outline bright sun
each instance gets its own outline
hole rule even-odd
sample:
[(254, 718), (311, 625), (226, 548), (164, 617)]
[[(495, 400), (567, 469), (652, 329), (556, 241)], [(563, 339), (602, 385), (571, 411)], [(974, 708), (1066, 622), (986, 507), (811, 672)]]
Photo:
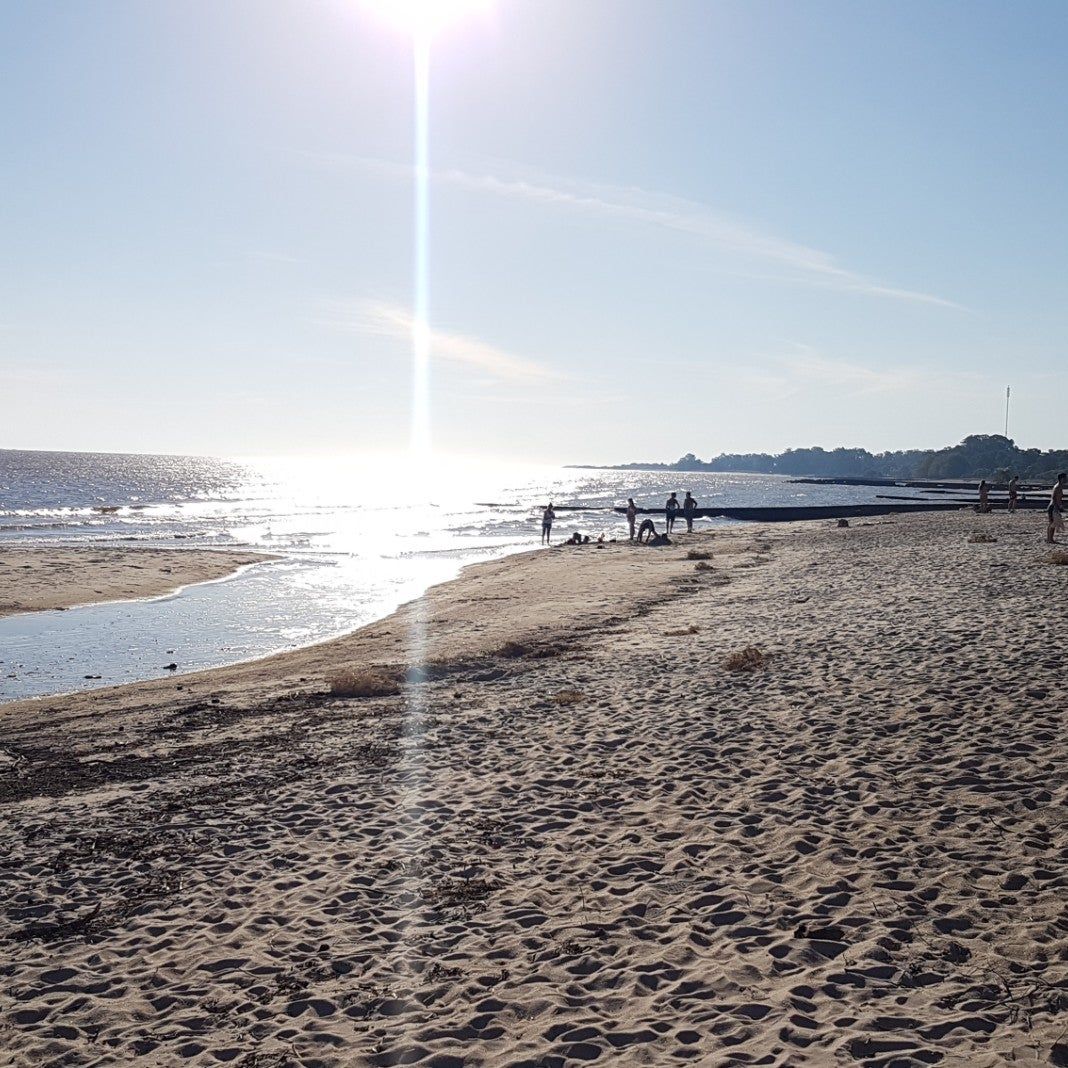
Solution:
[(490, 0), (361, 0), (363, 6), (371, 11), (378, 17), (413, 34), (429, 36), (470, 14), (486, 10), (490, 5)]

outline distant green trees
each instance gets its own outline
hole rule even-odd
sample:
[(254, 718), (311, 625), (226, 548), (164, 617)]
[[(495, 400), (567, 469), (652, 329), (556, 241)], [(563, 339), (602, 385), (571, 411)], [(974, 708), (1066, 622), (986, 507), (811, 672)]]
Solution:
[(705, 462), (690, 452), (672, 464), (625, 465), (629, 467), (646, 466), (683, 471), (709, 471), (778, 474), (799, 477), (838, 477), (941, 480), (986, 478), (995, 481), (1006, 481), (1013, 473), (1026, 480), (1052, 481), (1060, 470), (1068, 470), (1068, 450), (1019, 449), (1013, 440), (1002, 435), (970, 435), (958, 444), (938, 450), (907, 450), (874, 454), (864, 449), (839, 447), (829, 451), (819, 447), (791, 449), (779, 454), (751, 453), (721, 455)]

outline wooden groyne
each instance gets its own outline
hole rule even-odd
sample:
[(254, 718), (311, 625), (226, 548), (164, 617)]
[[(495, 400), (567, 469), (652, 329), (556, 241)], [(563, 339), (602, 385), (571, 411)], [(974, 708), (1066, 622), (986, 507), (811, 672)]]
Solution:
[[(789, 479), (790, 484), (860, 486), (908, 488), (944, 492), (953, 492), (977, 494), (979, 480), (923, 480), (846, 477), (797, 477)], [(1045, 484), (1021, 483), (1018, 488), (1022, 492), (1049, 492), (1050, 486)], [(1007, 491), (1008, 483), (989, 483), (991, 490)]]
[[(785, 522), (823, 519), (856, 518), (900, 513), (962, 510), (968, 507), (966, 502), (918, 501), (913, 503), (887, 503), (816, 506), (788, 506), (725, 508), (698, 508), (692, 513), (695, 518), (722, 518), (746, 521), (767, 522)], [(637, 508), (638, 515), (665, 515), (665, 508)], [(680, 510), (677, 514), (677, 522), (684, 522), (685, 516)], [(614, 507), (616, 513), (625, 514), (626, 507)]]
[[(694, 518), (717, 518), (765, 523), (858, 518), (913, 513), (945, 511), (975, 511), (978, 498), (940, 499), (919, 499), (884, 495), (874, 503), (855, 504), (792, 506), (697, 508), (692, 514)], [(615, 507), (563, 505), (554, 507), (558, 513), (567, 512), (593, 513), (608, 510), (620, 515), (626, 514), (626, 506)], [(1017, 501), (1017, 510), (1039, 510), (1048, 507), (1047, 497), (1030, 496)], [(638, 516), (665, 516), (666, 511), (663, 507), (651, 508), (637, 507)], [(1003, 510), (1008, 506), (1005, 498), (993, 498), (990, 505), (993, 511)], [(685, 514), (680, 510), (676, 514), (678, 524), (685, 521)]]

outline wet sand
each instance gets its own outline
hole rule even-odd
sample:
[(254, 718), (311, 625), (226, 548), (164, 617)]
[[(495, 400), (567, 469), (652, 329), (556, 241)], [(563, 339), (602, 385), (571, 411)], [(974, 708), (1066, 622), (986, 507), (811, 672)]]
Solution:
[[(1044, 1065), (1068, 1063), (1066, 736), (1059, 688), (1066, 567), (1051, 565), (1035, 517), (955, 513), (878, 519), (841, 530), (813, 524), (693, 536), (668, 549), (561, 549), (479, 565), (382, 622), (334, 643), (196, 676), (5, 707), (0, 717), (0, 941), (0, 1064), (79, 1065), (576, 1065)], [(381, 697), (332, 697), (329, 678), (370, 667), (382, 674)], [(975, 529), (999, 540), (969, 543)]]
[(192, 584), (223, 578), (242, 567), (269, 558), (261, 554), (217, 550), (108, 547), (6, 547), (0, 548), (0, 617), (21, 612), (62, 609), (95, 602), (157, 597)]

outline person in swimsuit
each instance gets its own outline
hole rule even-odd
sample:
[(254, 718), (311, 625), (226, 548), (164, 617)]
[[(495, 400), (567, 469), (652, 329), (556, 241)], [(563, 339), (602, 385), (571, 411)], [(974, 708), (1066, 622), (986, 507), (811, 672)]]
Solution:
[(555, 513), (551, 501), (543, 512), (542, 523), (542, 542), (547, 545), (550, 544), (550, 538), (552, 525), (555, 518)]
[(651, 539), (658, 536), (652, 519), (645, 519), (640, 526), (637, 536), (637, 540), (640, 544), (645, 540), (651, 541)]
[(683, 503), (683, 514), (687, 524), (687, 532), (692, 534), (693, 528), (693, 521), (695, 517), (697, 506), (697, 501), (693, 497), (689, 491), (687, 491)]
[(628, 505), (626, 510), (626, 514), (629, 530), (629, 537), (632, 542), (635, 538), (636, 534), (635, 528), (636, 524), (637, 509), (632, 497), (628, 499)]
[(1063, 498), (1065, 485), (1068, 484), (1068, 473), (1058, 473), (1056, 482), (1051, 490), (1051, 500), (1047, 510), (1048, 519), (1046, 540), (1047, 544), (1055, 544), (1055, 534), (1064, 530), (1063, 511)]
[(1017, 508), (1019, 481), (1019, 476), (1013, 475), (1008, 485), (1008, 512), (1014, 512)]
[(680, 506), (677, 500), (677, 494), (673, 492), (670, 496), (666, 503), (665, 509), (666, 521), (666, 530), (669, 535), (672, 532)]

